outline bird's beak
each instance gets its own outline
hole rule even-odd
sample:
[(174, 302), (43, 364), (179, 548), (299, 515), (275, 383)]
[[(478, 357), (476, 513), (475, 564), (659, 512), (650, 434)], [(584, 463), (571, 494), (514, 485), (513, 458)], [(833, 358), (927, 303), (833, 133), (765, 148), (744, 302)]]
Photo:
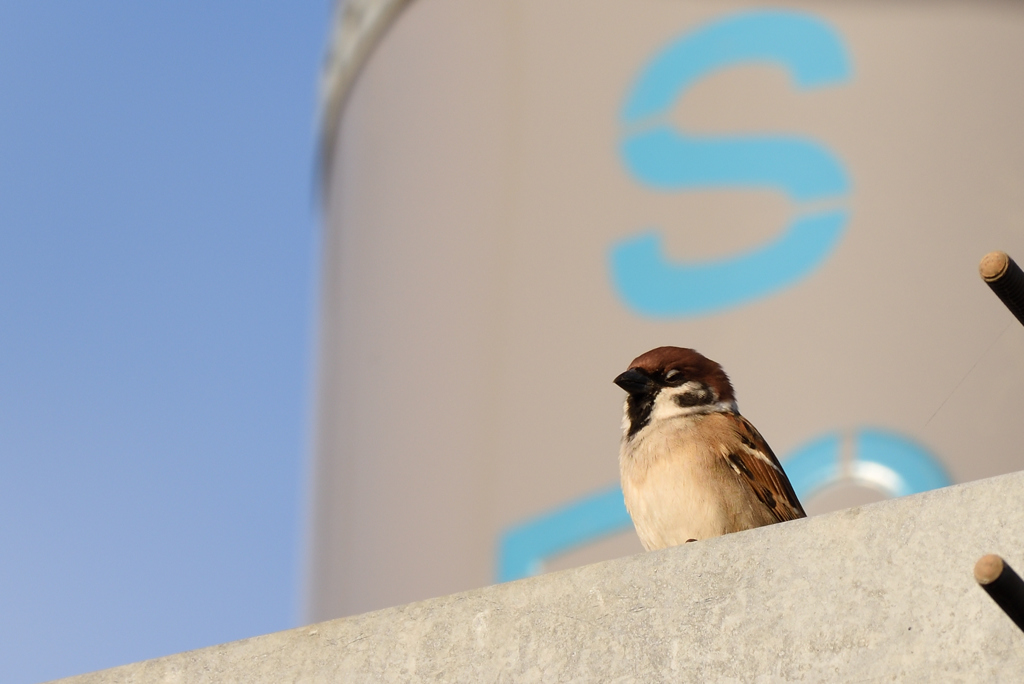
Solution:
[(654, 389), (655, 385), (654, 381), (643, 371), (636, 368), (631, 368), (615, 378), (614, 383), (631, 395), (646, 393)]

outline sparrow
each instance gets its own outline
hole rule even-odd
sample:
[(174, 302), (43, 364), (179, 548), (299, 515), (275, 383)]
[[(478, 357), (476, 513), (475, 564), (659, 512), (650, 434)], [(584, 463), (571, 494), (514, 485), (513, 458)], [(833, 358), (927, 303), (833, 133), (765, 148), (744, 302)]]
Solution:
[(636, 358), (613, 382), (627, 392), (622, 425), (623, 433), (619, 458), (622, 489), (625, 503), (644, 548), (654, 550), (807, 516), (779, 462), (759, 431), (739, 413), (732, 384), (721, 366), (692, 349), (667, 346), (656, 348)]

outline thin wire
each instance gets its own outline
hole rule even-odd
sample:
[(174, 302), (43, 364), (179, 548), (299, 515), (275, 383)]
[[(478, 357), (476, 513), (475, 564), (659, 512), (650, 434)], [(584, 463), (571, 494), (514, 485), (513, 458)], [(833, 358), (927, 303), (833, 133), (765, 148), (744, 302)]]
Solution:
[(926, 427), (930, 423), (967, 378), (973, 371), (980, 361), (986, 357), (992, 348), (1003, 336), (1013, 323), (1011, 320), (1004, 328), (1000, 335), (996, 336), (967, 372), (963, 376), (957, 384), (931, 416), (923, 427)]

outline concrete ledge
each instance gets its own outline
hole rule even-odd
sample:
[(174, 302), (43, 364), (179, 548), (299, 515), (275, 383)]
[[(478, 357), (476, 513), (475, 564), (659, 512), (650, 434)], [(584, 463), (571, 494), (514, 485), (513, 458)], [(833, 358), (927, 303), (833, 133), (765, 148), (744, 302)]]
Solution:
[(234, 683), (405, 681), (486, 682), (580, 681), (805, 682), (983, 682), (1020, 680), (1024, 672), (1024, 636), (973, 581), (973, 564), (983, 553), (996, 552), (1024, 572), (1024, 472), (822, 516), (310, 626), (62, 680), (65, 684)]

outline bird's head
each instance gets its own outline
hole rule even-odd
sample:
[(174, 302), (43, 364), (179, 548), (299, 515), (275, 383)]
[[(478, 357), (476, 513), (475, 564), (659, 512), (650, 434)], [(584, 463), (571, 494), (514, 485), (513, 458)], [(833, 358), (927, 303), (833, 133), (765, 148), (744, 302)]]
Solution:
[(667, 419), (729, 408), (735, 412), (735, 397), (731, 383), (721, 366), (692, 349), (666, 346), (651, 350), (633, 360), (626, 371), (615, 378), (614, 383), (627, 392), (623, 423), (624, 439), (630, 439), (648, 425)]

